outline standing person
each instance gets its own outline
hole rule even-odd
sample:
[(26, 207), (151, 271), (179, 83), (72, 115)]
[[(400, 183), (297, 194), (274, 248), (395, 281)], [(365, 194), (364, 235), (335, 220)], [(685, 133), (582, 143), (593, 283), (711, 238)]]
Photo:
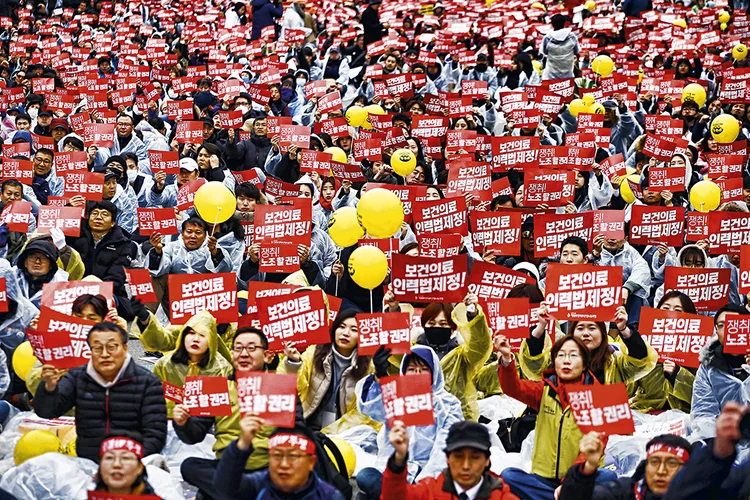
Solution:
[(289, 5), (284, 14), (282, 21), (282, 38), (284, 34), (285, 29), (301, 29), (305, 27), (304, 18), (305, 20), (305, 8), (306, 0), (296, 0)]
[(546, 35), (542, 41), (541, 52), (546, 58), (546, 62), (542, 77), (543, 80), (547, 80), (567, 78), (573, 78), (574, 74), (573, 70), (577, 56), (580, 50), (577, 38), (570, 28), (565, 27), (568, 18), (560, 14), (555, 14), (551, 19), (553, 30)]
[(156, 495), (152, 486), (148, 483), (146, 470), (142, 460), (144, 456), (144, 446), (141, 436), (134, 433), (121, 432), (116, 434), (110, 434), (102, 443), (100, 447), (100, 456), (99, 469), (94, 477), (96, 483), (95, 491), (102, 491), (119, 495)]
[(407, 429), (401, 421), (396, 421), (389, 435), (390, 444), (396, 450), (389, 459), (383, 479), (383, 493), (381, 498), (405, 500), (413, 500), (429, 498), (434, 500), (465, 499), (517, 500), (517, 496), (511, 493), (509, 486), (499, 477), (489, 472), (490, 460), (490, 437), (486, 427), (478, 423), (467, 421), (454, 423), (449, 429), (444, 450), (448, 466), (439, 476), (426, 478), (414, 484), (407, 483), (406, 466), (409, 448), (409, 440)]
[(260, 39), (263, 28), (275, 25), (275, 19), (281, 18), (284, 13), (283, 7), (270, 0), (252, 0), (252, 31), (251, 40), (256, 40)]
[(387, 34), (387, 25), (382, 24), (379, 19), (379, 12), (382, 0), (370, 0), (367, 8), (361, 13), (361, 21), (364, 31), (364, 43), (365, 49), (371, 43), (379, 41)]
[(237, 26), (241, 25), (245, 25), (247, 21), (245, 13), (246, 13), (246, 5), (242, 2), (236, 2), (231, 9), (228, 9), (225, 14), (225, 29), (231, 29)]
[(34, 403), (36, 413), (43, 418), (57, 418), (74, 408), (77, 435), (76, 448), (78, 456), (99, 462), (101, 443), (110, 432), (131, 431), (138, 432), (144, 436), (144, 456), (160, 453), (166, 442), (167, 427), (166, 404), (161, 381), (147, 369), (137, 365), (128, 351), (128, 333), (115, 323), (103, 322), (92, 327), (88, 334), (87, 342), (91, 349), (91, 359), (86, 365), (69, 370), (59, 370), (49, 365), (43, 365), (42, 376), (43, 383), (36, 391)]

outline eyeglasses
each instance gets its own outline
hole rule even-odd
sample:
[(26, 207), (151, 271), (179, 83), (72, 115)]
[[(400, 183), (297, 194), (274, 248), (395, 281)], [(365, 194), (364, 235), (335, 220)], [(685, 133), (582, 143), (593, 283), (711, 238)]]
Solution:
[(525, 238), (529, 238), (533, 236), (533, 232), (531, 231), (523, 231), (521, 234), (522, 237)]
[(44, 255), (40, 253), (36, 253), (29, 255), (26, 259), (32, 261), (42, 262), (48, 258)]
[(109, 212), (105, 211), (96, 211), (94, 212), (93, 212), (89, 215), (90, 219), (100, 218), (101, 219), (107, 219), (111, 218), (111, 214)]
[(53, 163), (54, 162), (50, 159), (35, 158), (35, 162), (45, 165), (52, 165)]
[(566, 359), (570, 360), (571, 361), (579, 360), (581, 357), (579, 353), (577, 352), (573, 352), (569, 353), (559, 352), (556, 357), (556, 360), (558, 360), (562, 361)]
[(260, 349), (264, 349), (263, 348), (262, 346), (254, 345), (249, 345), (245, 346), (239, 345), (237, 345), (233, 347), (233, 352), (238, 355), (242, 354), (243, 351), (247, 350), (248, 354), (253, 354), (256, 350)]
[(105, 346), (100, 344), (95, 345), (90, 348), (91, 352), (97, 356), (102, 354), (105, 348), (109, 354), (114, 354), (120, 349), (121, 345), (116, 343), (109, 343)]
[(310, 456), (305, 454), (299, 453), (285, 453), (277, 451), (271, 451), (269, 455), (270, 460), (274, 462), (281, 463), (286, 459), (290, 463), (294, 463), (304, 458)]
[(663, 464), (668, 471), (673, 471), (685, 464), (681, 460), (674, 458), (668, 458), (664, 460), (654, 456), (655, 457), (650, 457), (647, 461), (647, 466), (657, 469)]

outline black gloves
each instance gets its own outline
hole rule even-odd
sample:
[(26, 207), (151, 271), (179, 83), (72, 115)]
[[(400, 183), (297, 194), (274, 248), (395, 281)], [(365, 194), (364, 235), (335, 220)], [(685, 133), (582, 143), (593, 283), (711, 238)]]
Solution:
[(373, 357), (373, 362), (375, 369), (375, 374), (379, 379), (388, 375), (388, 360), (391, 354), (391, 349), (384, 346), (380, 346), (376, 352)]
[(150, 320), (150, 313), (144, 306), (139, 299), (133, 298), (131, 301), (131, 308), (133, 313), (137, 318), (140, 323), (146, 325)]

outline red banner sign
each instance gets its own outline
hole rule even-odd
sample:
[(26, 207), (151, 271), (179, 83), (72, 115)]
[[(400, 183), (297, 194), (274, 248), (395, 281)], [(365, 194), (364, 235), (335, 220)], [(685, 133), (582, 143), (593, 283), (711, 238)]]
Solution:
[(616, 434), (621, 435), (627, 435), (635, 432), (634, 422), (629, 404), (627, 389), (625, 383), (603, 385), (599, 384), (589, 385), (575, 384), (567, 387), (568, 400), (576, 422), (583, 433), (594, 431), (600, 432), (610, 435)]
[(730, 287), (731, 270), (727, 268), (717, 269), (687, 268), (669, 266), (665, 267), (664, 289), (665, 293), (671, 290), (681, 291), (690, 297), (698, 311), (704, 311), (709, 312), (716, 311), (728, 303)]
[(700, 367), (699, 354), (704, 345), (708, 343), (714, 332), (713, 319), (707, 316), (643, 307), (639, 322), (639, 328), (645, 341), (659, 354), (660, 361), (671, 360), (683, 367), (696, 368)]
[(506, 298), (499, 300), (488, 300), (485, 304), (485, 311), (490, 328), (494, 335), (502, 334), (508, 338), (514, 351), (518, 353), (523, 340), (529, 337), (531, 322), (531, 310), (529, 298)]
[(5, 206), (0, 214), (0, 224), (6, 225), (9, 231), (14, 232), (26, 233), (28, 232), (30, 220), (32, 216), (31, 212), (33, 203), (20, 200), (15, 200)]
[(257, 205), (255, 209), (255, 232), (254, 241), (259, 244), (266, 241), (273, 242), (283, 241), (285, 242), (310, 246), (312, 229), (312, 207), (309, 200), (295, 200), (292, 205)]
[(177, 223), (174, 208), (137, 208), (138, 228), (140, 235), (145, 236), (149, 236), (155, 233), (162, 235), (174, 235), (178, 234)]
[(287, 428), (293, 428), (295, 424), (297, 391), (297, 375), (259, 372), (248, 372), (238, 371), (236, 375), (237, 396), (241, 415), (254, 414), (263, 420), (264, 425)]
[(630, 244), (639, 245), (657, 245), (662, 242), (674, 247), (682, 246), (685, 222), (685, 207), (657, 207), (635, 204), (632, 208), (630, 231)]
[(262, 243), (260, 247), (259, 264), (259, 271), (262, 272), (290, 274), (300, 269), (300, 261), (297, 244), (284, 242), (276, 243), (270, 240)]
[(100, 295), (104, 297), (110, 305), (114, 304), (113, 299), (113, 282), (71, 281), (65, 282), (53, 282), (44, 284), (42, 290), (41, 305), (64, 314), (68, 315), (72, 314), (72, 304), (78, 297), (85, 294)]
[(395, 253), (392, 262), (392, 283), (395, 295), (403, 302), (460, 302), (466, 294), (466, 281), (468, 273), (468, 264), (467, 257), (463, 255), (445, 259), (433, 259), (421, 257), (412, 257)]
[(744, 315), (734, 314), (727, 314), (725, 319), (724, 330), (724, 354), (745, 355), (750, 353), (750, 318)]
[(178, 174), (180, 169), (179, 154), (177, 151), (169, 151), (149, 150), (148, 155), (151, 169), (153, 173), (163, 172), (166, 174)]
[(205, 310), (211, 313), (219, 324), (236, 322), (238, 317), (236, 274), (232, 273), (220, 273), (216, 274), (194, 274), (190, 275), (176, 274), (170, 274), (168, 279), (170, 306), (170, 316), (172, 324), (180, 325), (184, 324), (193, 316), (200, 311)]
[(648, 189), (651, 191), (663, 192), (661, 191), (676, 192), (680, 192), (685, 190), (685, 170), (681, 168), (667, 167), (662, 168), (652, 167), (648, 169)]
[(584, 264), (580, 265), (549, 264), (547, 268), (545, 298), (550, 314), (559, 319), (594, 321), (610, 321), (614, 319), (616, 310), (622, 303), (622, 266), (596, 266)]
[(64, 175), (64, 191), (63, 196), (67, 197), (80, 196), (84, 197), (87, 201), (102, 201), (103, 197), (103, 187), (105, 178), (105, 174), (101, 173), (87, 172), (71, 172)]
[(434, 424), (434, 419), (432, 399), (432, 376), (428, 373), (382, 377), (379, 382), (381, 387), (382, 401), (387, 425), (392, 428), (395, 421), (400, 420), (407, 426), (421, 426)]
[(412, 206), (412, 212), (416, 234), (449, 233), (467, 234), (468, 228), (468, 216), (465, 198), (461, 197), (436, 200), (422, 201), (414, 202)]
[(263, 331), (269, 342), (269, 349), (282, 351), (286, 342), (292, 342), (300, 351), (304, 346), (331, 343), (330, 335), (328, 329), (328, 321), (323, 294), (318, 290), (294, 293), (287, 296), (257, 297), (258, 315)]
[(88, 332), (97, 322), (91, 321), (60, 313), (46, 307), (41, 307), (36, 334), (40, 335), (31, 346), (36, 347), (35, 352), (40, 351), (41, 357), (37, 357), (44, 364), (49, 364), (58, 368), (74, 368), (86, 364), (91, 357), (91, 352), (87, 340)]
[(495, 299), (504, 299), (515, 286), (528, 283), (534, 284), (535, 280), (527, 274), (516, 271), (506, 267), (481, 261), (473, 261), (471, 271), (468, 282), (468, 290), (478, 296), (480, 300)]
[(410, 334), (411, 330), (410, 324), (411, 320), (408, 312), (389, 313), (356, 314), (356, 317), (359, 337), (358, 356), (372, 356), (381, 345), (391, 349), (391, 354), (407, 354), (411, 352)]
[(534, 256), (538, 258), (555, 256), (560, 250), (560, 243), (569, 236), (579, 236), (591, 244), (593, 237), (593, 216), (591, 212), (577, 214), (538, 214), (534, 219)]
[(232, 415), (232, 406), (229, 391), (227, 378), (219, 376), (186, 376), (183, 388), (183, 399), (182, 404), (190, 409), (191, 416), (206, 417), (226, 417)]
[(750, 214), (741, 212), (709, 212), (708, 217), (708, 235), (710, 243), (710, 252), (713, 255), (726, 254), (738, 254), (741, 247), (750, 244)]
[(489, 212), (473, 211), (471, 215), (471, 224), (472, 238), (476, 251), (481, 254), (485, 250), (492, 251), (494, 255), (504, 255), (515, 256), (520, 255), (521, 244), (520, 231), (522, 215), (518, 212)]
[(157, 302), (157, 296), (154, 289), (151, 276), (148, 269), (124, 268), (126, 275), (128, 284), (132, 297), (139, 299), (143, 303), (150, 303)]

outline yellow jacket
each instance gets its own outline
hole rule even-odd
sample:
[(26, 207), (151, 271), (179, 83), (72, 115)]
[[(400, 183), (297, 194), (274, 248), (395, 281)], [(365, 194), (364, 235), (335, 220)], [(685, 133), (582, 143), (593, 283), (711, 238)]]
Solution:
[[(183, 325), (170, 325), (163, 327), (155, 317), (151, 313), (148, 325), (141, 333), (140, 339), (146, 350), (151, 351), (158, 351), (166, 353), (175, 350), (178, 344), (183, 329)], [(223, 356), (232, 366), (233, 360), (230, 348), (233, 337), (237, 327), (236, 323), (231, 323), (222, 336), (217, 333), (217, 337), (223, 341), (217, 344), (217, 352)], [(202, 311), (200, 314), (204, 312), (210, 315), (207, 311)]]
[(662, 363), (657, 363), (656, 367), (647, 375), (633, 383), (628, 385), (629, 392), (631, 396), (630, 403), (631, 408), (644, 413), (661, 410), (668, 408), (680, 410), (686, 413), (690, 413), (693, 384), (696, 376), (684, 367), (675, 368), (677, 372), (675, 376), (670, 378), (665, 376)]

